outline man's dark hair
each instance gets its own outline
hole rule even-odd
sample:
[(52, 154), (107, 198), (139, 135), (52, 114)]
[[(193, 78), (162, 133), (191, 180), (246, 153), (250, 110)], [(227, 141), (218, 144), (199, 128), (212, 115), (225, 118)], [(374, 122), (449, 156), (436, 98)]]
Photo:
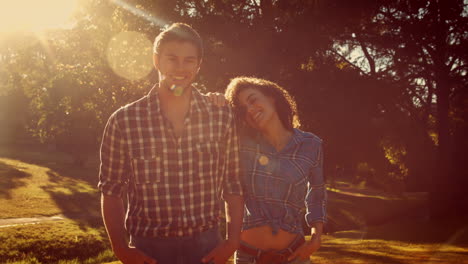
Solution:
[(160, 33), (155, 39), (153, 49), (154, 54), (160, 54), (162, 48), (165, 43), (172, 41), (189, 42), (193, 44), (197, 48), (199, 59), (198, 57), (199, 63), (203, 56), (203, 45), (202, 40), (198, 32), (189, 25), (184, 23), (174, 23)]

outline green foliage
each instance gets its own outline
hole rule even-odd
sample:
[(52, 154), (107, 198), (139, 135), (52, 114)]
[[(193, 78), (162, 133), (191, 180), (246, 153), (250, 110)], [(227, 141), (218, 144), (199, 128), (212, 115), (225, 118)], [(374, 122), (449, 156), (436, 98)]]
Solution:
[[(448, 179), (452, 190), (457, 184), (466, 186), (468, 182), (461, 176), (467, 167), (466, 118), (466, 51), (466, 8), (462, 0), (450, 1), (408, 0), (404, 1), (366, 0), (352, 2), (343, 0), (287, 1), (148, 1), (82, 1), (75, 28), (52, 31), (37, 38), (32, 35), (18, 35), (0, 43), (0, 137), (12, 141), (28, 136), (73, 155), (77, 164), (83, 164), (89, 155), (96, 152), (105, 122), (113, 111), (145, 94), (156, 80), (154, 71), (143, 79), (128, 80), (115, 73), (107, 57), (110, 45), (120, 33), (143, 33), (151, 41), (165, 24), (177, 21), (188, 22), (199, 31), (205, 42), (206, 53), (196, 87), (205, 87), (207, 91), (223, 91), (230, 78), (240, 75), (253, 75), (273, 80), (284, 86), (297, 100), (304, 130), (312, 131), (325, 140), (326, 175), (331, 178), (340, 173), (349, 179), (360, 179), (358, 164), (367, 164), (374, 186), (395, 185), (398, 191), (403, 181), (409, 190), (430, 190), (429, 182), (440, 183)], [(141, 54), (126, 57), (128, 49), (118, 64), (130, 67)], [(452, 177), (436, 177), (443, 166)]]

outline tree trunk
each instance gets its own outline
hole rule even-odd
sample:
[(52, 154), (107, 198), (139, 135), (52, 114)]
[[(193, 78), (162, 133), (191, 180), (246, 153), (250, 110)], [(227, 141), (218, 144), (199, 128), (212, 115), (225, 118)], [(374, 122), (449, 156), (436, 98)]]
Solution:
[(430, 196), (430, 214), (432, 219), (437, 219), (449, 216), (456, 212), (456, 204), (454, 199), (455, 183), (451, 162), (453, 158), (451, 154), (451, 148), (449, 116), (449, 105), (450, 89), (449, 74), (450, 70), (446, 64), (446, 53), (448, 29), (445, 22), (443, 4), (438, 3), (439, 17), (435, 32), (436, 36), (434, 61), (435, 71), (435, 76), (437, 103), (437, 109), (436, 113), (438, 138), (436, 172), (432, 181), (432, 186)]

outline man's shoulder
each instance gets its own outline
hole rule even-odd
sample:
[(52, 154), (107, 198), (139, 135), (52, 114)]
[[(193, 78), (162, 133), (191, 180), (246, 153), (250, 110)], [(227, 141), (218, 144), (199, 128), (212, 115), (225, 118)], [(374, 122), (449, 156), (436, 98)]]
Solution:
[(204, 109), (205, 110), (210, 113), (216, 113), (225, 115), (229, 117), (233, 116), (233, 112), (232, 107), (228, 104), (227, 104), (223, 106), (219, 106), (212, 102), (206, 94), (199, 92), (199, 94), (198, 98), (200, 103)]
[(137, 100), (127, 104), (121, 107), (114, 112), (111, 117), (112, 117), (118, 120), (131, 116), (137, 115), (143, 111), (147, 111), (148, 107), (148, 95), (145, 95)]

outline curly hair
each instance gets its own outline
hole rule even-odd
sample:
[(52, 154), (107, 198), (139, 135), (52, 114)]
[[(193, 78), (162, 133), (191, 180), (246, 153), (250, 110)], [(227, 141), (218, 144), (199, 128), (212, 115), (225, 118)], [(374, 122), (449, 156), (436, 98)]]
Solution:
[(284, 88), (273, 82), (261, 78), (241, 76), (232, 79), (228, 85), (224, 95), (233, 108), (235, 112), (239, 122), (243, 122), (244, 117), (239, 102), (239, 96), (240, 92), (248, 88), (256, 89), (266, 96), (272, 97), (274, 100), (274, 106), (281, 122), (284, 127), (289, 130), (300, 127), (300, 121), (297, 112), (297, 108), (295, 100), (292, 97)]

